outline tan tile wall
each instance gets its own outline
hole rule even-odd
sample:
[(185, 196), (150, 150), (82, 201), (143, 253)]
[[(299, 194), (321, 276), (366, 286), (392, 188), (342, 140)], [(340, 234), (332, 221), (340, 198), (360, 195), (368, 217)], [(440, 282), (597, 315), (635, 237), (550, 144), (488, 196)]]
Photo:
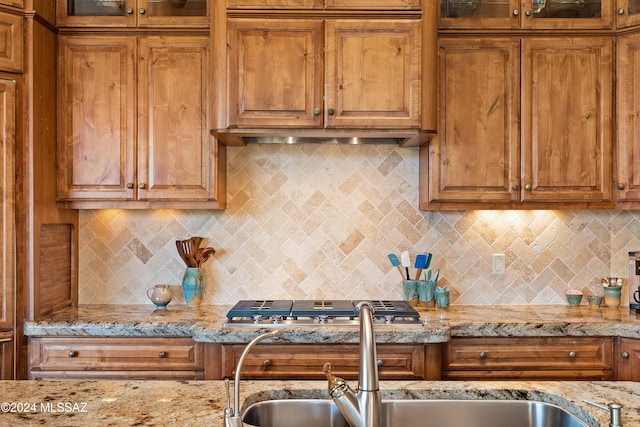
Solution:
[[(563, 292), (568, 286), (597, 291), (600, 277), (610, 275), (627, 276), (627, 251), (640, 249), (640, 213), (601, 211), (484, 211), (418, 212), (418, 150), (388, 145), (353, 146), (310, 144), (302, 145), (255, 145), (228, 148), (229, 207), (225, 211), (121, 210), (82, 211), (80, 217), (80, 303), (148, 303), (145, 290), (157, 283), (174, 284), (175, 303), (183, 302), (179, 285), (185, 268), (175, 249), (175, 240), (200, 235), (218, 252), (205, 266), (207, 285), (205, 304), (232, 303), (239, 299), (307, 299), (322, 298), (345, 299), (401, 299), (401, 276), (387, 259), (388, 252), (433, 252), (432, 269), (440, 268), (440, 284), (452, 287), (452, 303), (503, 304), (530, 304), (565, 303)], [(494, 253), (506, 253), (506, 275), (491, 275), (491, 258)]]

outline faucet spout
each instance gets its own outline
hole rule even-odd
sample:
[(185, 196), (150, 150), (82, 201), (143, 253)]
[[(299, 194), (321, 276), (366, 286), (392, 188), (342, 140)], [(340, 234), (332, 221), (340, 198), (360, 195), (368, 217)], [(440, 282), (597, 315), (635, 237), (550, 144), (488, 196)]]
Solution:
[(333, 375), (330, 362), (325, 364), (323, 370), (328, 380), (329, 393), (344, 417), (351, 427), (380, 427), (380, 414), (381, 400), (379, 394), (379, 380), (375, 337), (373, 329), (373, 315), (374, 309), (370, 302), (361, 302), (356, 307), (360, 314), (360, 359), (358, 389), (355, 394), (346, 381)]
[(242, 427), (243, 425), (240, 415), (240, 384), (241, 372), (244, 361), (252, 348), (261, 341), (267, 338), (274, 337), (280, 333), (280, 330), (275, 330), (258, 336), (251, 341), (245, 348), (237, 364), (234, 382), (234, 403), (233, 408), (231, 408), (230, 401), (230, 397), (228, 387), (228, 381), (226, 382), (227, 392), (227, 406), (225, 410), (225, 427)]

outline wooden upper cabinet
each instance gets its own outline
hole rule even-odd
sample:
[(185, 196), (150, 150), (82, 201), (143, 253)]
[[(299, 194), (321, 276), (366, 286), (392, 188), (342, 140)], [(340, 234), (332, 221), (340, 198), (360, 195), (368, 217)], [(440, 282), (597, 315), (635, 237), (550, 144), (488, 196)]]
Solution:
[(468, 39), (440, 37), (439, 42), (440, 118), (439, 133), (428, 146), (421, 147), (420, 158), (421, 177), (420, 188), (420, 205), (423, 210), (439, 207), (441, 203), (506, 203), (518, 201), (518, 191), (512, 191), (511, 186), (519, 183), (520, 169), (519, 118), (520, 69), (519, 65), (520, 43), (519, 38), (478, 38)]
[(3, 40), (0, 44), (0, 70), (12, 72), (21, 72), (23, 68), (23, 26), (24, 16), (16, 15), (5, 12), (0, 12), (0, 40)]
[(384, 20), (248, 19), (228, 19), (229, 116), (225, 128), (243, 127), (250, 128), (270, 127), (313, 128), (420, 128), (421, 81), (420, 77), (421, 51), (420, 22), (412, 20)]
[(230, 19), (228, 23), (229, 100), (228, 127), (274, 127), (283, 126), (306, 127), (318, 127), (322, 125), (323, 96), (322, 23), (316, 20), (278, 20)]
[(57, 0), (57, 25), (61, 27), (166, 27), (208, 27), (209, 21), (208, 0)]
[(382, 21), (342, 20), (331, 20), (326, 22), (326, 63), (325, 126), (331, 128), (420, 128), (421, 84), (421, 39), (420, 22), (416, 20), (386, 20)]
[(539, 38), (452, 38), (441, 37), (440, 42), (440, 122), (439, 135), (420, 151), (420, 209), (505, 208), (565, 208), (612, 207), (612, 107), (613, 39), (606, 37)]
[(439, 28), (474, 29), (504, 28), (517, 29), (597, 29), (612, 28), (613, 0), (578, 0), (574, 1), (556, 0), (440, 0)]
[(617, 44), (616, 117), (617, 121), (617, 143), (616, 150), (617, 154), (616, 199), (620, 208), (631, 207), (640, 203), (640, 123), (638, 119), (640, 115), (640, 85), (637, 77), (640, 73), (640, 34), (632, 34), (619, 37)]
[(525, 38), (523, 42), (522, 90), (523, 175), (521, 193), (523, 202), (593, 203), (612, 208), (612, 163), (613, 113), (612, 109), (613, 39), (609, 37), (575, 37), (571, 38)]
[[(62, 36), (59, 45), (59, 109), (65, 113), (59, 115), (58, 170), (58, 198), (74, 207), (166, 207), (170, 207), (215, 208), (224, 206), (224, 152), (208, 134), (208, 38), (183, 36), (115, 37)], [(205, 202), (196, 206), (188, 203)]]
[(623, 28), (633, 26), (640, 25), (640, 0), (617, 0), (617, 7), (615, 12), (616, 16), (616, 23), (618, 28)]
[(138, 90), (138, 148), (137, 195), (139, 200), (180, 200), (209, 201), (218, 199), (217, 160), (216, 147), (210, 137), (207, 112), (209, 68), (208, 59), (208, 37), (143, 37), (139, 39)]
[(135, 71), (136, 39), (132, 37), (83, 37), (59, 37), (59, 56), (58, 103), (59, 107), (58, 140), (58, 198), (62, 200), (80, 200), (97, 198), (107, 200), (134, 200), (135, 188), (127, 188), (127, 184), (135, 182)]

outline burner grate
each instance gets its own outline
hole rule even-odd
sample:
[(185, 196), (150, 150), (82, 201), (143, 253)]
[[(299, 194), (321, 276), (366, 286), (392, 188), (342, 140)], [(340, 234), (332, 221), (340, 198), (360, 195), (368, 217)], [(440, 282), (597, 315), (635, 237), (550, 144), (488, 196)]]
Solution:
[(251, 317), (257, 314), (267, 316), (289, 316), (291, 310), (292, 302), (291, 300), (241, 300), (227, 313), (227, 318), (244, 317)]

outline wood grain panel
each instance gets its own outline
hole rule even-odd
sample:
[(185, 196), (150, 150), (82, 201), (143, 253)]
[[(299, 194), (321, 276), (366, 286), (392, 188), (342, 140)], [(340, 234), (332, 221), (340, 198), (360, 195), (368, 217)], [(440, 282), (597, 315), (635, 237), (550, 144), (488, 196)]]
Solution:
[(40, 280), (37, 286), (40, 316), (54, 309), (72, 304), (73, 296), (72, 291), (73, 287), (72, 280), (73, 236), (73, 226), (69, 224), (43, 224), (40, 229), (39, 276)]
[(15, 15), (3, 12), (0, 12), (0, 69), (8, 71), (22, 71), (23, 67), (23, 17), (19, 15)]

